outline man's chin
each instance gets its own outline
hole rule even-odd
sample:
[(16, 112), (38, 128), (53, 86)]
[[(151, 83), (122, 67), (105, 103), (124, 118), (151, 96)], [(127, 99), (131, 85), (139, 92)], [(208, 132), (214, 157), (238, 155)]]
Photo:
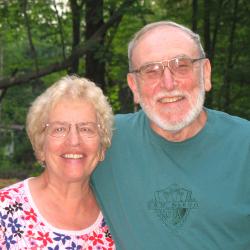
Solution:
[(181, 121), (183, 122), (173, 123), (166, 123), (158, 124), (159, 127), (164, 130), (174, 134), (174, 133), (178, 133), (179, 132), (183, 129), (189, 125), (190, 124), (185, 122)]
[(165, 118), (163, 118), (159, 116), (151, 115), (149, 116), (148, 114), (149, 118), (154, 125), (155, 126), (160, 128), (161, 129), (172, 133), (176, 133), (183, 129), (184, 127), (188, 125), (188, 123), (184, 120), (179, 120), (181, 119), (175, 120), (171, 120), (164, 117)]
[(196, 119), (199, 114), (198, 110), (195, 111), (197, 112), (189, 112), (189, 114), (183, 115), (185, 114), (177, 116), (176, 114), (171, 116), (172, 115), (152, 114), (154, 115), (147, 113), (147, 114), (149, 118), (154, 124), (156, 126), (162, 129), (163, 130), (173, 133), (177, 133), (183, 129), (187, 127)]

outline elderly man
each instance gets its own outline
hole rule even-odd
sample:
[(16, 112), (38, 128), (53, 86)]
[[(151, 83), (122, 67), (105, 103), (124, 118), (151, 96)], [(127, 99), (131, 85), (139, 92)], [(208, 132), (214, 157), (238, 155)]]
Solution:
[(218, 250), (250, 250), (250, 122), (246, 120), (217, 111), (204, 108), (205, 92), (211, 90), (211, 65), (206, 57), (198, 36), (189, 29), (176, 23), (164, 21), (147, 25), (136, 34), (130, 43), (128, 51), (130, 70), (127, 77), (128, 84), (133, 93), (135, 102), (139, 103), (143, 109), (136, 113), (116, 116), (116, 127), (111, 149), (107, 153), (105, 161), (97, 168), (93, 177), (93, 182), (96, 194), (109, 224), (118, 249), (131, 250)]

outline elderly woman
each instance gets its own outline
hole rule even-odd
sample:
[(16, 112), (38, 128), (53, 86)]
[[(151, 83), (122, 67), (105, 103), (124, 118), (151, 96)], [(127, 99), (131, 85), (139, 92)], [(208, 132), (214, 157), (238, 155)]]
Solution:
[(37, 159), (44, 167), (44, 171), (40, 176), (27, 179), (21, 182), (0, 190), (0, 216), (1, 220), (0, 243), (0, 249), (47, 249), (51, 250), (68, 249), (115, 249), (114, 243), (91, 188), (90, 183), (90, 176), (98, 163), (104, 159), (105, 151), (110, 144), (112, 132), (113, 117), (111, 108), (101, 90), (92, 81), (74, 76), (67, 76), (55, 83), (34, 101), (28, 113), (27, 120), (27, 131)]

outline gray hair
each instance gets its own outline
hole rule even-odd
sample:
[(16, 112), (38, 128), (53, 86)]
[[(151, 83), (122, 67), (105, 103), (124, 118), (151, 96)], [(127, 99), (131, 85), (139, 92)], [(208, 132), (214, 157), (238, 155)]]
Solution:
[(160, 22), (156, 22), (148, 24), (141, 29), (136, 33), (135, 34), (130, 42), (129, 41), (128, 48), (128, 55), (129, 67), (129, 71), (132, 71), (133, 69), (132, 58), (133, 51), (138, 42), (143, 35), (149, 31), (161, 26), (175, 27), (181, 30), (190, 36), (190, 37), (195, 43), (199, 52), (200, 56), (201, 57), (205, 57), (205, 53), (201, 43), (200, 40), (200, 36), (192, 31), (192, 30), (184, 26), (171, 21), (158, 21)]
[(96, 86), (94, 82), (92, 82), (85, 78), (81, 78), (76, 76), (67, 76), (62, 78), (49, 87), (48, 89), (35, 99), (30, 108), (27, 115), (26, 124), (26, 130), (30, 140), (35, 153), (37, 159), (40, 160), (40, 154), (42, 151), (43, 146), (45, 137), (44, 125), (47, 121), (49, 117), (49, 111), (64, 97), (71, 98), (75, 98), (89, 101), (95, 108), (98, 122), (100, 125), (100, 132), (101, 146), (104, 150), (109, 147), (111, 143), (112, 132), (113, 126), (113, 116), (112, 109), (102, 91), (99, 87)]

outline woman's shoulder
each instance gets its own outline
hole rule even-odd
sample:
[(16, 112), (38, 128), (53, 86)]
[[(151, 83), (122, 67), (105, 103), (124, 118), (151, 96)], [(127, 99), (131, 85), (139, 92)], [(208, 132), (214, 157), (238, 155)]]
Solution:
[[(25, 183), (26, 179), (25, 181), (20, 181), (16, 183), (12, 184), (1, 189), (0, 190), (0, 197), (2, 197), (2, 195), (7, 194), (7, 193), (10, 194), (14, 194), (12, 195), (20, 193), (24, 188)], [(1, 198), (0, 199), (2, 200)]]
[(25, 191), (24, 189), (25, 181), (21, 181), (19, 182), (18, 182), (8, 186), (1, 189), (0, 190), (0, 198), (1, 208), (5, 207), (9, 204), (15, 203), (16, 200), (20, 200), (21, 196), (22, 198)]
[(98, 236), (99, 239), (103, 239), (99, 242), (103, 249), (115, 249), (115, 246), (114, 241), (110, 232), (109, 226), (108, 226), (104, 217), (103, 216), (102, 212), (101, 211), (96, 221), (88, 230), (88, 243), (86, 242), (88, 246), (90, 246), (94, 247), (95, 245), (95, 236)]

